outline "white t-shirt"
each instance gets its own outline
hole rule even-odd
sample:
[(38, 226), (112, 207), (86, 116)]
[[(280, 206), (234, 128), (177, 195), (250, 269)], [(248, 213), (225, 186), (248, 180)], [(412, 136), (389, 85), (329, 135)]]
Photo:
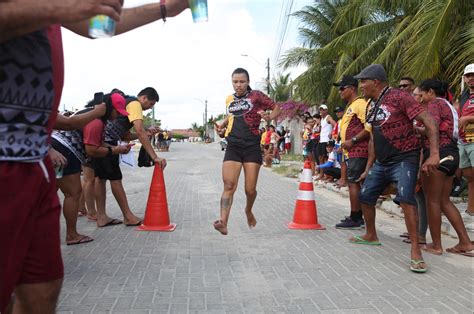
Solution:
[(290, 131), (287, 131), (285, 134), (284, 139), (285, 137), (285, 143), (291, 143), (291, 135)]

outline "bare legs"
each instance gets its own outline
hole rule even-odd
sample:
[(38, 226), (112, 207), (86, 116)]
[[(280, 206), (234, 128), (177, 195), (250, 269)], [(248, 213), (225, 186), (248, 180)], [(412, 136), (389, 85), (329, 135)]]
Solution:
[(257, 222), (252, 212), (253, 205), (257, 196), (256, 186), (258, 178), (260, 168), (260, 164), (254, 163), (244, 163), (243, 166), (244, 170), (245, 182), (246, 204), (245, 211), (247, 218), (249, 229), (255, 227)]
[(459, 239), (459, 243), (452, 249), (464, 251), (470, 251), (474, 249), (474, 246), (471, 242), (458, 209), (454, 206), (449, 197), (450, 195), (452, 185), (453, 177), (447, 177), (442, 171), (437, 171), (429, 176), (423, 175), (422, 177), (423, 185), (428, 213), (428, 219), (432, 243), (427, 245), (425, 250), (432, 254), (441, 255), (443, 251), (441, 240), (441, 212), (443, 212), (455, 230)]
[(85, 200), (85, 204), (87, 209), (87, 218), (91, 220), (96, 220), (97, 211), (96, 208), (94, 190), (95, 173), (92, 167), (83, 166), (83, 177), (84, 181), (83, 190), (83, 195)]
[(51, 314), (56, 313), (56, 306), (62, 283), (62, 279), (58, 279), (56, 280), (42, 283), (28, 284), (22, 284), (16, 287), (15, 292), (15, 300), (13, 304), (13, 309), (12, 313), (17, 314), (23, 313), (34, 314)]
[(246, 212), (248, 224), (250, 228), (254, 227), (256, 224), (256, 220), (252, 212), (252, 208), (257, 195), (256, 186), (259, 170), (261, 165), (256, 163), (243, 163), (232, 161), (224, 161), (222, 169), (222, 174), (224, 186), (224, 190), (221, 197), (220, 207), (220, 219), (213, 223), (215, 228), (224, 235), (228, 234), (227, 225), (233, 200), (233, 196), (237, 187), (239, 178), (242, 168), (244, 168), (245, 182), (245, 191), (247, 199), (245, 211)]
[(75, 174), (67, 175), (57, 180), (57, 184), (58, 188), (62, 191), (65, 197), (63, 207), (63, 212), (66, 222), (66, 242), (71, 243), (81, 241), (85, 236), (78, 233), (76, 228), (78, 212), (79, 208), (79, 201), (82, 189), (81, 187), (80, 172)]

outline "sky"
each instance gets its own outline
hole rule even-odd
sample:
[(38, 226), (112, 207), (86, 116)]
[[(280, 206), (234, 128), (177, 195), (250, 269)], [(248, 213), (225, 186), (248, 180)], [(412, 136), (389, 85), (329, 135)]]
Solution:
[[(251, 88), (265, 89), (264, 80), (266, 76), (266, 61), (269, 57), (272, 77), (278, 70), (274, 58), (277, 45), (278, 27), (282, 8), (289, 0), (208, 0), (209, 12), (209, 22), (193, 23), (190, 10), (185, 11), (176, 17), (167, 19), (166, 23), (158, 21), (113, 38), (93, 40), (81, 37), (63, 28), (63, 35), (65, 59), (65, 82), (60, 109), (79, 109), (99, 91), (109, 92), (112, 88), (118, 88), (131, 95), (135, 95), (143, 88), (151, 86), (157, 90), (161, 99), (155, 106), (155, 118), (161, 120), (163, 128), (170, 129), (190, 128), (192, 123), (203, 124), (204, 101), (208, 100), (208, 118), (225, 112), (225, 98), (233, 92), (231, 81), (231, 72), (239, 66), (249, 70)], [(297, 33), (298, 21), (294, 18), (290, 18), (289, 28), (282, 51), (301, 45)], [(132, 0), (125, 0), (125, 7), (133, 7), (154, 1)], [(293, 12), (309, 3), (309, 0), (294, 0)], [(296, 77), (303, 69), (299, 68), (291, 70), (291, 76)]]

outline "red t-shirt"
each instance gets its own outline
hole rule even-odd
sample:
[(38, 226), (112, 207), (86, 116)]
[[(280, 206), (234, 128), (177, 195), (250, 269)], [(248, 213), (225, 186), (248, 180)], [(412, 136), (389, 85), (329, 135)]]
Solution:
[(377, 112), (373, 114), (375, 104), (373, 101), (369, 104), (369, 108), (367, 116), (367, 120), (372, 126), (376, 158), (381, 164), (393, 163), (403, 161), (418, 162), (420, 154), (420, 144), (419, 140), (416, 136), (413, 126), (413, 119), (425, 110), (409, 93), (396, 89), (391, 88), (387, 90), (381, 101)]
[[(454, 118), (450, 106), (447, 102), (440, 98), (436, 98), (429, 103), (427, 110), (436, 122), (439, 127), (439, 149), (444, 148), (450, 145), (456, 145), (456, 140), (453, 139), (454, 127)], [(430, 147), (428, 138), (425, 135), (423, 138), (423, 149), (429, 149)]]
[(104, 123), (99, 119), (95, 119), (87, 124), (83, 129), (83, 141), (84, 145), (102, 146), (103, 140)]
[[(462, 128), (459, 129), (459, 136), (461, 139), (463, 143), (473, 143), (474, 141), (474, 123), (471, 123)], [(474, 94), (470, 94), (468, 100), (464, 103), (462, 107), (462, 111), (460, 113), (460, 117), (467, 116), (474, 116)]]

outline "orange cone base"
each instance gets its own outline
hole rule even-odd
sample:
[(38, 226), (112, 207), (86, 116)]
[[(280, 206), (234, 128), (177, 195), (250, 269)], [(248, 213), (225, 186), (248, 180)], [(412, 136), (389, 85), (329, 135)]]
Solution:
[(316, 224), (300, 224), (292, 222), (291, 221), (288, 225), (289, 230), (290, 229), (297, 230), (326, 230), (326, 227), (322, 226), (324, 225)]
[(171, 232), (175, 230), (177, 225), (175, 224), (170, 224), (166, 226), (147, 226), (143, 224), (142, 225), (136, 228), (136, 230), (141, 231), (154, 231), (167, 232)]

